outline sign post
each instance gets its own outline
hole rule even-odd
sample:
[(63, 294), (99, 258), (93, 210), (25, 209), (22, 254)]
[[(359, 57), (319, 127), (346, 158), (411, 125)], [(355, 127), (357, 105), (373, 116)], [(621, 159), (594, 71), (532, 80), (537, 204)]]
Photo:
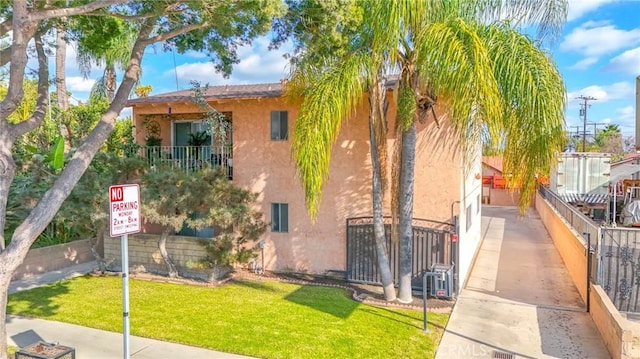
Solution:
[(140, 232), (140, 209), (139, 186), (135, 184), (120, 185), (110, 186), (109, 190), (110, 204), (110, 233), (111, 237), (121, 236), (121, 251), (122, 257), (121, 261), (122, 271), (123, 299), (123, 359), (130, 359), (129, 336), (130, 331), (129, 314), (129, 293), (128, 276), (129, 272), (128, 255), (128, 234), (136, 233)]

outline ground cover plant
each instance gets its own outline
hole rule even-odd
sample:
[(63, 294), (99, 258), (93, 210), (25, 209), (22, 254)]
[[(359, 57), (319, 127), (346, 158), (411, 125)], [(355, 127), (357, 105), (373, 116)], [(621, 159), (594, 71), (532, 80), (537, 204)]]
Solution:
[[(433, 358), (449, 315), (433, 313), (429, 315), (430, 333), (422, 332), (422, 311), (382, 308), (362, 304), (351, 299), (349, 291), (339, 288), (292, 284), (273, 281), (239, 281), (218, 287), (208, 287), (135, 280), (130, 280), (131, 334), (141, 336), (263, 358), (373, 358), (399, 357), (406, 358)], [(121, 280), (117, 277), (86, 276), (15, 294), (9, 296), (8, 313), (65, 322), (116, 332), (122, 331), (121, 302)]]

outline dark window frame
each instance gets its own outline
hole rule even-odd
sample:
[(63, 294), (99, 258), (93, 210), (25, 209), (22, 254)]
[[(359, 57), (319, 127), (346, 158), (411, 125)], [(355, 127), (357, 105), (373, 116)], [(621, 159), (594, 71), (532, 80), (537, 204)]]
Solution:
[(271, 111), (270, 116), (270, 137), (272, 141), (284, 141), (288, 140), (288, 111)]
[(271, 203), (271, 231), (281, 233), (288, 233), (289, 229), (289, 218), (288, 203)]

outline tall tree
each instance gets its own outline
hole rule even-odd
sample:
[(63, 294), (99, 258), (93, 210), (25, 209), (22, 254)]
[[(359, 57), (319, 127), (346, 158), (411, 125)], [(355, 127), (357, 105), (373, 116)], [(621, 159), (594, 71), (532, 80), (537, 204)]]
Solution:
[[(296, 1), (289, 0), (287, 14), (276, 22), (275, 31), (277, 35), (273, 42), (273, 46), (278, 46), (287, 39), (292, 38), (295, 45), (290, 61), (294, 69), (292, 78), (286, 88), (291, 96), (297, 97), (305, 93), (305, 88), (353, 48), (358, 28), (361, 24), (364, 9), (354, 0), (333, 0), (329, 1), (309, 0)], [(391, 270), (385, 233), (383, 201), (387, 179), (387, 146), (386, 89), (382, 64), (378, 60), (376, 70), (373, 62), (367, 70), (372, 77), (350, 94), (357, 98), (361, 96), (361, 88), (369, 93), (369, 116), (370, 152), (372, 164), (372, 212), (377, 263), (385, 300), (392, 301), (396, 299), (396, 295)], [(348, 92), (340, 96), (349, 96)]]
[[(117, 0), (75, 1), (66, 6), (60, 2), (35, 2), (24, 0), (0, 1), (0, 38), (12, 31), (11, 45), (1, 52), (0, 65), (9, 64), (9, 74), (7, 94), (0, 100), (0, 244), (4, 243), (7, 198), (9, 187), (15, 177), (16, 167), (12, 154), (12, 150), (17, 138), (41, 125), (48, 105), (49, 72), (42, 37), (47, 20), (64, 16), (69, 19), (81, 15), (90, 15), (107, 19), (114, 18), (124, 19), (135, 28), (136, 40), (130, 53), (123, 79), (108, 108), (92, 131), (74, 153), (56, 180), (21, 224), (13, 232), (10, 243), (0, 254), (0, 334), (6, 338), (6, 311), (8, 287), (13, 274), (24, 259), (31, 245), (51, 220), (89, 165), (92, 159), (113, 130), (115, 121), (139, 77), (141, 62), (146, 47), (155, 43), (161, 43), (180, 52), (191, 50), (208, 52), (217, 69), (226, 74), (230, 72), (233, 64), (238, 62), (236, 49), (269, 29), (272, 17), (282, 12), (282, 4), (275, 0), (171, 1), (141, 0), (135, 1)], [(38, 94), (35, 108), (27, 120), (12, 124), (8, 119), (23, 100), (23, 81), (28, 60), (30, 43), (34, 44), (38, 65)], [(6, 358), (7, 341), (3, 339), (0, 343), (0, 359)], [(101, 28), (89, 28), (87, 32), (98, 32)], [(111, 34), (105, 34), (106, 40), (111, 38)]]
[[(399, 222), (400, 276), (398, 301), (411, 302), (411, 249), (416, 130), (416, 121), (428, 118), (437, 98), (444, 99), (443, 110), (458, 132), (468, 151), (477, 141), (485, 125), (491, 135), (502, 134), (505, 145), (505, 170), (515, 174), (512, 182), (524, 184), (520, 203), (523, 209), (535, 192), (535, 174), (548, 170), (561, 143), (565, 92), (562, 79), (554, 63), (529, 37), (517, 31), (515, 26), (536, 23), (541, 36), (556, 33), (566, 16), (566, 1), (554, 0), (539, 2), (522, 1), (478, 0), (437, 2), (425, 0), (401, 0), (390, 2), (363, 0), (360, 5), (366, 10), (352, 46), (338, 62), (329, 54), (329, 66), (323, 67), (323, 73), (308, 83), (294, 132), (294, 156), (305, 191), (307, 204), (312, 215), (316, 212), (321, 198), (322, 186), (328, 175), (331, 149), (340, 128), (340, 124), (361, 100), (380, 60), (398, 73), (398, 99), (395, 127), (396, 136), (392, 176), (392, 212)], [(301, 78), (310, 78), (302, 71)]]

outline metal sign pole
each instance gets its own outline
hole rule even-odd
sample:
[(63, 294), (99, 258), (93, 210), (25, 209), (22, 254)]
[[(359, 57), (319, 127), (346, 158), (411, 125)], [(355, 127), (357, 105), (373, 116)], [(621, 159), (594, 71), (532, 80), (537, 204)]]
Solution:
[(122, 268), (123, 314), (123, 359), (130, 359), (129, 336), (130, 332), (129, 313), (129, 293), (128, 276), (129, 272), (128, 253), (128, 235), (124, 234), (121, 238)]

